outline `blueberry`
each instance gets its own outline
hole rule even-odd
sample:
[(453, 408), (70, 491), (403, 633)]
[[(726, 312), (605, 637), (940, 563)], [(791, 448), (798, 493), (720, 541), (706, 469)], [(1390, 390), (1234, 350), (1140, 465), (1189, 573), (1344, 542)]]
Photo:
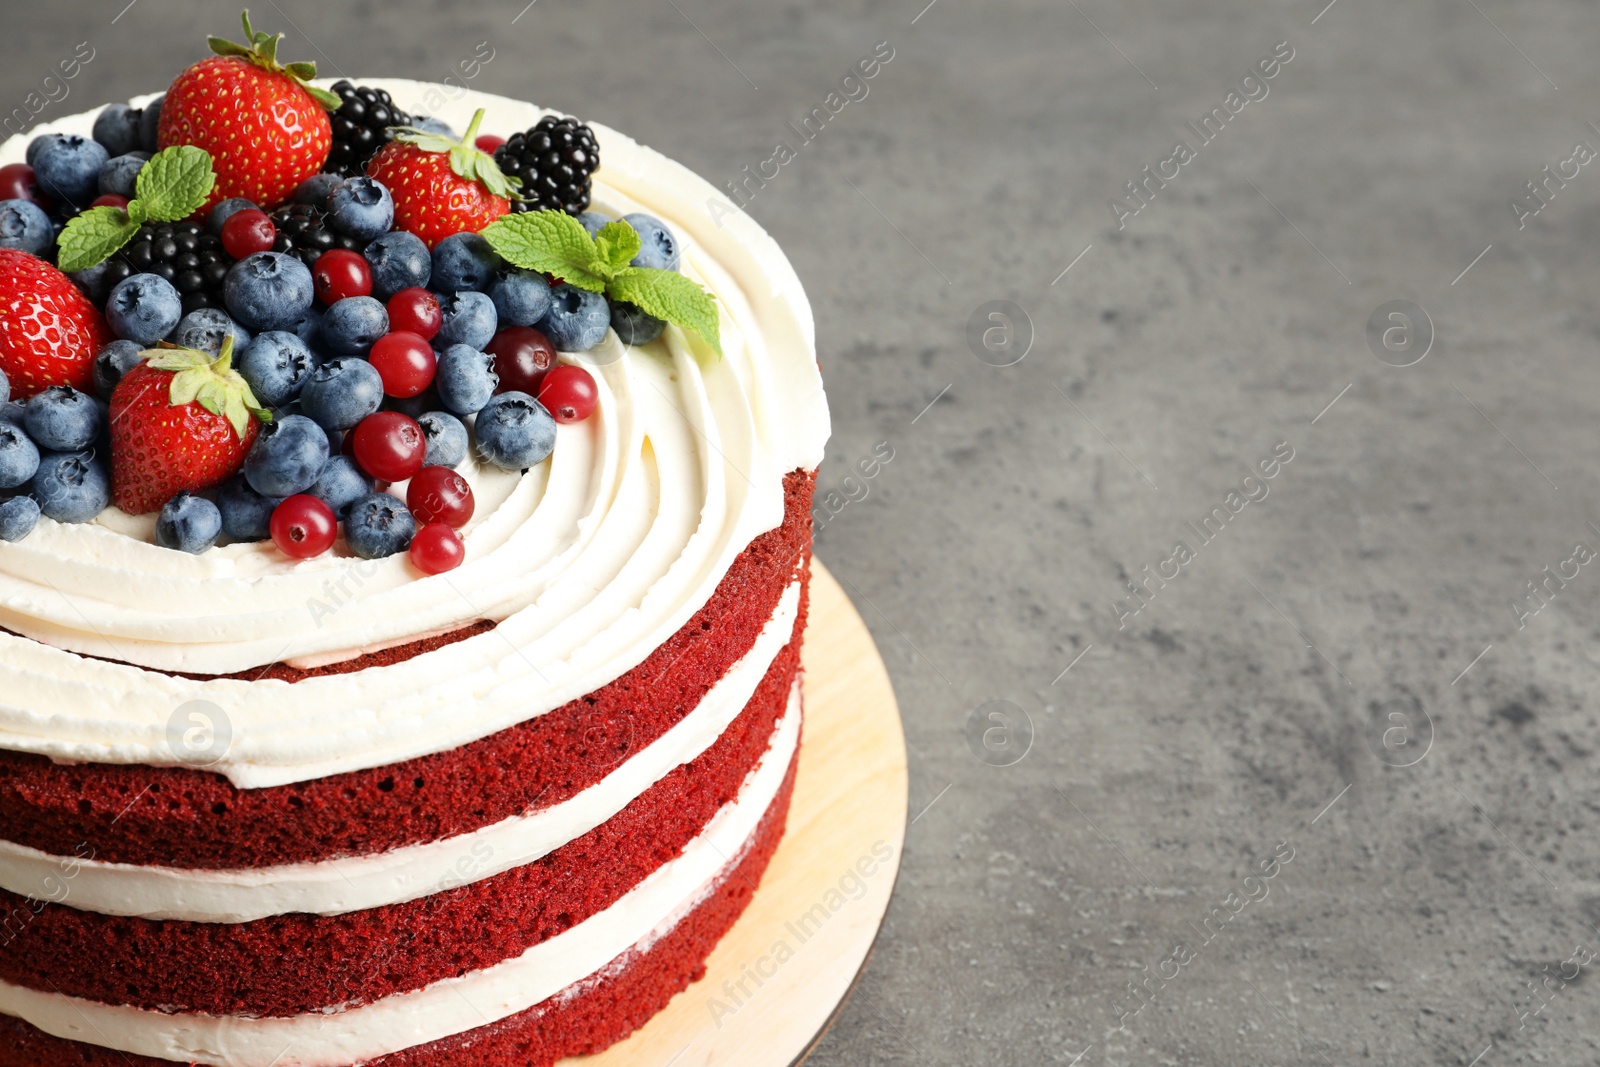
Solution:
[(513, 271), (496, 280), (489, 291), (497, 313), (499, 325), (534, 326), (548, 313), (552, 301), (550, 285), (542, 274)]
[(84, 270), (72, 273), (69, 277), (77, 288), (95, 304), (103, 307), (107, 299), (109, 286), (109, 272), (113, 262), (105, 260)]
[(494, 396), (476, 418), (475, 425), (478, 452), (486, 460), (507, 470), (522, 470), (538, 464), (550, 456), (554, 449), (557, 425), (545, 407), (532, 397), (522, 392), (511, 391)]
[(222, 532), (233, 542), (265, 541), (270, 535), (270, 518), (282, 498), (265, 497), (255, 491), (241, 475), (225, 483), (218, 493), (217, 504), (221, 519)]
[(366, 559), (376, 559), (396, 554), (408, 548), (415, 533), (415, 520), (403, 502), (388, 493), (370, 493), (355, 501), (350, 507), (345, 521), (347, 541), (356, 555)]
[(2, 407), (10, 402), (10, 386), (9, 377), (3, 369), (0, 369), (0, 407)]
[(341, 299), (327, 310), (321, 324), (321, 339), (328, 349), (339, 354), (357, 355), (366, 353), (374, 343), (389, 331), (388, 311), (384, 304), (368, 295)]
[(0, 406), (0, 424), (10, 424), (25, 431), (25, 405), (14, 401), (9, 401)]
[(222, 228), (226, 221), (239, 211), (250, 209), (258, 209), (257, 205), (248, 199), (235, 197), (223, 200), (210, 210), (207, 220), (207, 229), (212, 235), (220, 237)]
[(437, 409), (442, 406), (436, 390), (430, 386), (422, 392), (411, 397), (386, 397), (383, 408), (417, 419), (425, 412)]
[(166, 279), (154, 274), (135, 274), (118, 283), (110, 292), (105, 311), (106, 322), (117, 336), (147, 347), (153, 346), (172, 332), (182, 318), (182, 302), (177, 290)]
[(52, 386), (31, 398), (25, 406), (24, 425), (27, 433), (41, 449), (58, 452), (73, 452), (85, 449), (93, 442), (99, 429), (100, 411), (93, 398), (68, 386)]
[(614, 300), (610, 305), (610, 324), (625, 345), (642, 345), (658, 339), (667, 324), (662, 320), (649, 315), (633, 304)]
[(369, 244), (363, 253), (369, 264), (373, 278), (373, 297), (386, 301), (402, 289), (413, 287), (426, 287), (431, 279), (432, 261), (427, 245), (415, 234), (401, 230), (387, 233)]
[(115, 340), (103, 347), (95, 358), (92, 368), (96, 393), (101, 399), (108, 400), (125, 374), (141, 361), (143, 350), (139, 344), (126, 340)]
[(24, 485), (34, 477), (40, 463), (40, 451), (21, 426), (6, 422), (0, 422), (0, 490), (15, 489)]
[(98, 176), (111, 156), (104, 147), (91, 139), (71, 134), (46, 143), (38, 152), (33, 163), (36, 179), (41, 189), (55, 201), (70, 204), (79, 208), (86, 207), (98, 194)]
[(325, 314), (323, 309), (313, 305), (287, 330), (296, 336), (317, 356), (317, 348), (321, 343), (321, 327)]
[(21, 199), (0, 200), (0, 248), (16, 249), (41, 257), (45, 256), (55, 241), (55, 230), (46, 212), (30, 201)]
[(353, 502), (373, 492), (373, 487), (352, 458), (341, 455), (335, 455), (329, 459), (320, 476), (308, 492), (328, 505), (341, 521), (345, 519)]
[(159, 150), (159, 123), (165, 99), (165, 93), (145, 106), (140, 117), (140, 148), (153, 154)]
[(295, 334), (282, 331), (267, 331), (254, 338), (236, 358), (235, 366), (250, 386), (258, 401), (265, 407), (278, 408), (298, 399), (315, 366), (315, 360), (304, 342)]
[(330, 430), (347, 430), (379, 409), (383, 399), (383, 383), (379, 372), (369, 363), (357, 357), (342, 357), (330, 361), (316, 368), (305, 385), (300, 398), (303, 411), (310, 419)]
[(537, 327), (558, 350), (568, 352), (586, 351), (603, 342), (610, 324), (610, 311), (604, 295), (563, 283), (552, 290), (552, 303), (550, 311)]
[(413, 128), (432, 133), (454, 140), (459, 140), (460, 136), (449, 124), (434, 116), (415, 116), (412, 123)]
[(312, 305), (314, 289), (311, 271), (297, 256), (274, 252), (260, 252), (248, 256), (229, 269), (224, 286), (224, 298), (229, 312), (236, 321), (253, 332), (292, 328)]
[(326, 434), (313, 420), (301, 415), (290, 415), (263, 426), (244, 463), (244, 474), (253, 490), (265, 497), (286, 497), (304, 492), (315, 483), (329, 459), (329, 444)]
[(51, 133), (38, 135), (29, 142), (25, 150), (25, 161), (29, 167), (34, 165), (40, 153), (48, 146), (62, 139), (64, 135)]
[(0, 541), (13, 542), (21, 541), (35, 529), (41, 513), (39, 504), (29, 496), (18, 496), (0, 501)]
[(482, 292), (464, 291), (441, 296), (438, 300), (442, 315), (442, 323), (433, 343), (441, 347), (457, 344), (465, 344), (481, 350), (487, 347), (493, 339), (498, 327), (496, 308), (491, 298)]
[(425, 466), (444, 466), (454, 468), (465, 460), (469, 446), (469, 437), (465, 424), (453, 414), (441, 411), (423, 413), (418, 419), (426, 440)]
[(180, 346), (205, 352), (212, 355), (220, 354), (224, 339), (232, 335), (234, 343), (233, 350), (238, 353), (251, 343), (251, 335), (219, 308), (200, 308), (184, 316), (172, 336), (172, 342)]
[(155, 533), (156, 542), (163, 547), (193, 554), (204, 552), (215, 544), (222, 531), (223, 522), (219, 507), (210, 500), (183, 491), (164, 504), (156, 522)]
[(135, 152), (116, 156), (109, 160), (100, 172), (97, 181), (97, 188), (101, 194), (118, 195), (131, 199), (135, 198), (137, 178), (149, 158), (144, 152)]
[(452, 344), (439, 355), (435, 384), (441, 403), (451, 412), (463, 416), (477, 413), (488, 403), (499, 383), (494, 357), (466, 344)]
[(371, 177), (358, 176), (346, 179), (334, 189), (329, 201), (330, 221), (334, 229), (364, 243), (374, 240), (390, 230), (394, 221), (394, 203), (388, 188)]
[(601, 212), (587, 211), (578, 215), (577, 219), (591, 235), (596, 235), (603, 226), (611, 220)]
[(328, 211), (330, 196), (344, 179), (340, 175), (331, 173), (319, 173), (305, 180), (295, 189), (290, 198), (292, 203), (311, 205), (321, 211)]
[(142, 142), (140, 126), (143, 111), (125, 104), (116, 103), (105, 106), (94, 121), (92, 137), (105, 148), (112, 157), (119, 156), (140, 149)]
[(632, 213), (622, 217), (622, 221), (631, 225), (640, 236), (642, 245), (640, 253), (631, 261), (633, 266), (658, 269), (678, 270), (681, 259), (681, 251), (676, 238), (665, 224), (653, 216), (641, 213)]
[(111, 504), (111, 485), (109, 472), (91, 451), (68, 453), (47, 453), (42, 456), (39, 468), (32, 482), (32, 495), (38, 501), (42, 514), (59, 522), (80, 523), (94, 519)]
[(448, 293), (467, 290), (484, 291), (495, 281), (498, 273), (504, 266), (504, 262), (480, 234), (465, 232), (452, 235), (439, 242), (432, 251), (432, 272), (431, 285), (437, 291)]

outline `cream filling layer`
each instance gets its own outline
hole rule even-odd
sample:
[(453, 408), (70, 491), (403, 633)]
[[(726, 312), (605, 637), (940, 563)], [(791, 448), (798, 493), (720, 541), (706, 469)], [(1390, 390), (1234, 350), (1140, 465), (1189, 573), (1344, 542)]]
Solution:
[(510, 961), (350, 1010), (282, 1018), (261, 1018), (178, 1015), (111, 1005), (0, 983), (0, 1013), (19, 1017), (49, 1035), (169, 1061), (233, 1067), (272, 1067), (276, 1064), (323, 1067), (361, 1062), (463, 1033), (527, 1010), (598, 971), (634, 947), (646, 948), (668, 932), (717, 887), (743, 856), (762, 819), (778, 795), (799, 742), (801, 727), (799, 685), (763, 762), (747, 778), (737, 798), (721, 810), (685, 850), (609, 908)]
[(801, 585), (797, 580), (787, 588), (750, 651), (726, 672), (682, 720), (595, 785), (561, 803), (466, 834), (375, 855), (253, 869), (201, 870), (110, 863), (59, 856), (0, 840), (0, 889), (101, 914), (208, 923), (243, 923), (279, 914), (304, 913), (330, 916), (405, 902), (485, 879), (533, 862), (607, 821), (676, 768), (703, 755), (743, 711), (780, 652), (790, 641), (798, 615)]
[[(684, 273), (716, 294), (722, 322), (723, 358), (674, 326), (646, 347), (624, 347), (614, 333), (593, 351), (562, 357), (594, 372), (602, 392), (597, 416), (560, 429), (553, 459), (523, 474), (463, 465), (477, 493), (478, 513), (466, 531), (467, 561), (447, 575), (418, 579), (402, 555), (368, 563), (339, 550), (310, 561), (289, 561), (269, 545), (233, 545), (192, 556), (148, 544), (147, 526), (109, 511), (99, 523), (72, 525), (45, 520), (28, 540), (0, 546), (0, 626), (25, 636), (0, 635), (0, 747), (65, 761), (179, 766), (185, 762), (185, 728), (197, 708), (223, 727), (225, 753), (206, 765), (245, 789), (276, 786), (389, 764), (459, 746), (540, 715), (601, 687), (638, 665), (707, 602), (741, 550), (784, 519), (783, 475), (819, 465), (830, 428), (809, 306), (793, 269), (771, 238), (743, 213), (716, 218), (706, 209), (716, 190), (681, 166), (614, 131), (596, 126), (603, 156), (593, 206), (613, 216), (641, 210), (663, 219), (681, 239)], [(276, 661), (315, 662), (481, 619), (497, 621), (495, 630), (380, 669), (286, 683), (187, 679), (170, 672), (230, 675)], [(486, 130), (525, 130), (543, 113), (529, 103), (453, 89), (439, 116), (463, 129), (477, 107), (487, 109)], [(414, 109), (433, 88), (417, 81), (377, 80), (403, 108)], [(94, 112), (42, 126), (37, 132), (89, 133)], [(24, 138), (0, 147), (0, 164), (22, 159)]]

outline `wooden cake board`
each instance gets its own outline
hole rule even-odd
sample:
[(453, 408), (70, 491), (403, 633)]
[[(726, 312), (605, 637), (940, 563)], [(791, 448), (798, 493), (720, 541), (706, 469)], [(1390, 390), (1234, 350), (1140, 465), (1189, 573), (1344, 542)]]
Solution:
[(804, 728), (799, 767), (786, 833), (748, 909), (707, 960), (707, 978), (687, 989), (632, 1037), (595, 1056), (563, 1060), (560, 1067), (792, 1067), (808, 1055), (843, 1008), (872, 949), (896, 881), (907, 824), (908, 802), (907, 756), (897, 703), (885, 668), (867, 628), (838, 583), (818, 561), (813, 564), (809, 622), (804, 648)]

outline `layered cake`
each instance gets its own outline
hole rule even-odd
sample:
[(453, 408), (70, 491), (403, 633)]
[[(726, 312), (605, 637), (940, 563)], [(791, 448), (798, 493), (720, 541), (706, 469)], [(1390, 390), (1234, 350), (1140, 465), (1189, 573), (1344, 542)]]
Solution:
[(321, 82), (246, 24), (246, 38), (182, 73), (167, 94), (60, 120), (0, 148), (0, 362), (6, 393), (0, 415), (0, 1067), (197, 1064), (255, 1067), (543, 1065), (619, 1042), (703, 974), (706, 958), (752, 898), (783, 833), (801, 740), (800, 651), (806, 621), (813, 479), (829, 430), (806, 296), (782, 252), (747, 216), (708, 212), (715, 191), (681, 166), (620, 134), (501, 97), (408, 81)]

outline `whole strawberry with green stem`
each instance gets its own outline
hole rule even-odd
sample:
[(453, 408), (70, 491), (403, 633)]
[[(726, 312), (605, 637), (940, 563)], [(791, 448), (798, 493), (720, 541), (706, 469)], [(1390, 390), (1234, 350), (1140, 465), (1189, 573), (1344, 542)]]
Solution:
[(28, 253), (14, 249), (0, 249), (0, 368), (8, 378), (15, 399), (26, 399), (54, 385), (69, 385), (81, 391), (92, 391), (92, 369), (94, 358), (111, 337), (100, 312), (59, 269)]
[(476, 147), (475, 143), (485, 112), (479, 109), (461, 140), (409, 127), (398, 128), (393, 141), (380, 150), (368, 165), (367, 174), (387, 186), (395, 203), (395, 228), (414, 233), (430, 247), (458, 232), (478, 232), (511, 211), (510, 199), (518, 195), (521, 182), (504, 174), (492, 156)]
[(122, 378), (110, 399), (113, 499), (118, 508), (132, 515), (157, 511), (179, 491), (199, 491), (219, 484), (240, 470), (263, 422), (269, 419), (244, 379), (232, 366), (233, 342), (229, 336), (218, 355), (177, 347), (155, 348)]
[(333, 146), (329, 112), (342, 104), (335, 94), (308, 84), (317, 74), (312, 62), (278, 63), (277, 52), (282, 36), (254, 31), (246, 10), (242, 19), (247, 45), (212, 37), (208, 41), (216, 55), (187, 68), (171, 85), (162, 104), (159, 128), (159, 146), (190, 145), (207, 150), (215, 164), (217, 181), (202, 209), (229, 198), (243, 197), (269, 210), (286, 201), (300, 183), (321, 171)]

